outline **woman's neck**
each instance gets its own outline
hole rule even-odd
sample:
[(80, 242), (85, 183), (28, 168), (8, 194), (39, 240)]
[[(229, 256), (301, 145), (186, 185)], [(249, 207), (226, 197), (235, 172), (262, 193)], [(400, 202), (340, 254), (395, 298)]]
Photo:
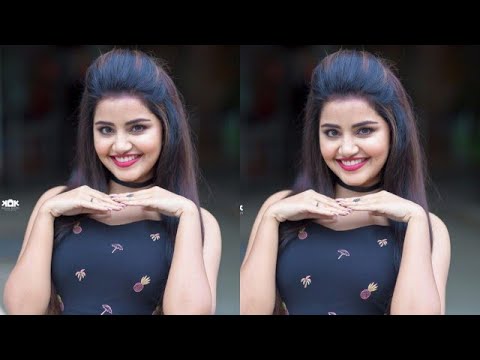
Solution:
[(344, 183), (340, 178), (336, 177), (335, 184), (335, 198), (341, 198), (356, 197), (374, 193), (382, 190), (383, 184), (381, 178), (373, 184), (369, 186), (355, 186), (349, 185)]
[(383, 189), (380, 187), (368, 192), (364, 192), (354, 191), (343, 187), (337, 183), (336, 185), (335, 183), (335, 198), (343, 198), (358, 197), (363, 196), (381, 191)]
[(141, 190), (146, 189), (154, 185), (153, 176), (148, 180), (141, 182), (126, 182), (121, 180), (117, 178), (112, 174), (110, 174), (109, 185), (109, 193), (113, 193), (117, 194), (129, 192), (135, 192)]
[(125, 186), (117, 183), (110, 179), (109, 184), (109, 194), (118, 194), (132, 192), (140, 191), (141, 190), (146, 189), (152, 186), (153, 185), (148, 185), (144, 187), (140, 188), (134, 188)]

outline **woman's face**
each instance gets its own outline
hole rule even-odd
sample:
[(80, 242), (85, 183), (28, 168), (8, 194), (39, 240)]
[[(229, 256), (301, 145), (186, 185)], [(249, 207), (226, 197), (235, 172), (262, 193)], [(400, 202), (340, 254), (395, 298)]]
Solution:
[(134, 97), (123, 96), (114, 98), (107, 98), (100, 101), (95, 110), (93, 122), (94, 146), (100, 160), (109, 171), (122, 181), (133, 182), (142, 182), (151, 178), (154, 171), (153, 167), (160, 155), (162, 144), (162, 128), (160, 120), (138, 99)]
[(380, 172), (386, 161), (389, 153), (390, 131), (387, 122), (381, 117), (376, 112), (365, 100), (349, 98), (327, 102), (324, 106), (320, 117), (319, 136), (321, 153), (328, 167), (345, 183), (352, 186), (370, 186), (380, 181)]

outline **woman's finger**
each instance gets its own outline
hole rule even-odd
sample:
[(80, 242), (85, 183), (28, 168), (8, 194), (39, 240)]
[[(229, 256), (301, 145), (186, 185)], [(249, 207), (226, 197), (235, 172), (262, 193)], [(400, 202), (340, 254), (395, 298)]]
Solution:
[(141, 199), (150, 198), (151, 196), (151, 194), (146, 193), (140, 194), (136, 192), (134, 193), (128, 193), (115, 195), (113, 194), (110, 196), (116, 201), (128, 200), (128, 201), (137, 199)]
[(108, 195), (94, 189), (90, 189), (86, 194), (88, 198), (87, 200), (91, 202), (98, 201), (102, 201), (113, 206), (114, 207), (118, 207), (119, 205), (115, 200)]
[(358, 203), (354, 203), (348, 206), (355, 211), (380, 211), (380, 213), (383, 209), (376, 204), (370, 204)]
[(329, 204), (324, 204), (320, 203), (319, 202), (318, 207), (322, 207), (336, 214), (344, 216), (350, 214), (351, 210), (347, 209), (346, 207), (336, 206), (334, 207)]
[(82, 213), (106, 213), (111, 211), (111, 209), (105, 205), (99, 204), (93, 204), (87, 201), (81, 201), (80, 204)]
[(324, 204), (327, 204), (342, 211), (345, 210), (344, 208), (333, 199), (324, 195), (315, 192), (314, 200)]
[(337, 216), (337, 215), (336, 211), (327, 209), (325, 208), (317, 207), (313, 205), (309, 205), (306, 210), (310, 213), (311, 213), (317, 216), (319, 215), (326, 216), (330, 217)]
[(146, 201), (142, 199), (134, 199), (130, 200), (122, 200), (122, 203), (129, 206), (150, 206), (151, 204), (151, 202), (150, 201)]
[(115, 210), (122, 210), (126, 205), (116, 202), (112, 200), (107, 202), (102, 199), (97, 198), (93, 196), (89, 196), (85, 201), (89, 202), (91, 204), (95, 204), (105, 206), (110, 209)]

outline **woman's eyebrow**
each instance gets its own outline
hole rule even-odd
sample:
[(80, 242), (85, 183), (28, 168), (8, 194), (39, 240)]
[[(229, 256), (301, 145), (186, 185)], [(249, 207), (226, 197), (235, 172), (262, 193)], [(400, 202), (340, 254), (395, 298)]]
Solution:
[[(130, 125), (144, 122), (148, 122), (152, 121), (149, 119), (140, 118), (136, 119), (130, 120), (125, 123), (126, 126)], [(112, 126), (116, 125), (114, 123), (101, 120), (95, 122), (95, 125), (105, 125)]]
[[(378, 122), (369, 120), (365, 121), (363, 121), (352, 125), (352, 129), (353, 128), (359, 127), (367, 125), (378, 124)], [(328, 123), (321, 125), (321, 127), (325, 127), (334, 128), (340, 129), (341, 127), (339, 125)]]

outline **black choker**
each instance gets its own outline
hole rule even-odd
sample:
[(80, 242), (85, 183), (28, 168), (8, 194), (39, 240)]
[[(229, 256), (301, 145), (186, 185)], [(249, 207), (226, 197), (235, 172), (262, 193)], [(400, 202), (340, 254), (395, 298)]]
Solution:
[(140, 188), (148, 186), (154, 183), (154, 179), (153, 177), (150, 179), (146, 181), (138, 183), (134, 182), (126, 182), (121, 180), (117, 178), (111, 173), (110, 174), (110, 179), (115, 182), (121, 185), (132, 188)]
[(353, 186), (345, 184), (341, 179), (337, 177), (336, 179), (337, 185), (338, 183), (341, 187), (357, 192), (368, 192), (381, 188), (383, 184), (383, 182), (381, 181), (373, 185), (367, 187), (357, 186)]

